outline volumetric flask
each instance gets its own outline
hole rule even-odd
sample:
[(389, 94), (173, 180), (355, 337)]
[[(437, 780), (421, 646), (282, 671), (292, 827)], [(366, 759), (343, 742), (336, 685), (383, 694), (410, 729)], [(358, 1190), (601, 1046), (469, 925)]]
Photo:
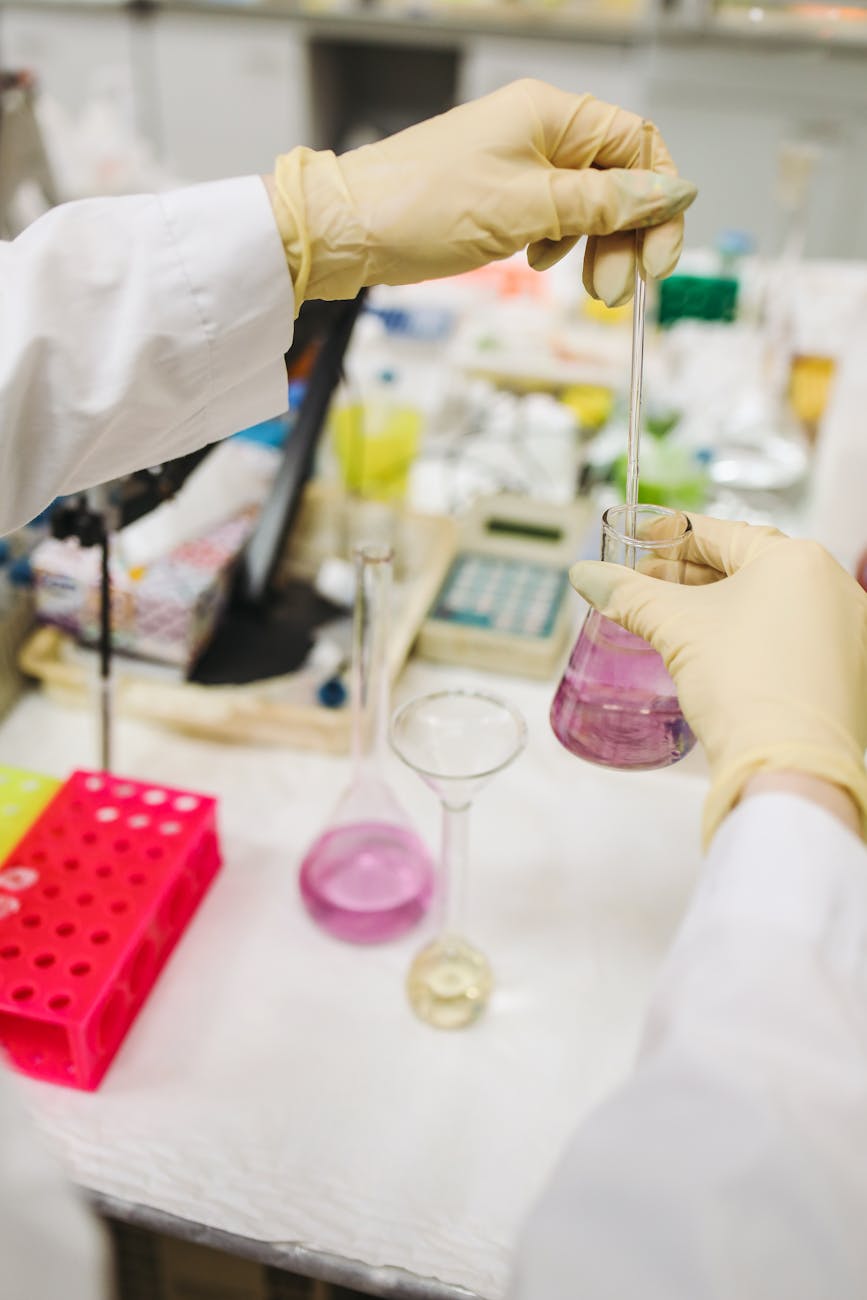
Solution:
[[(555, 735), (571, 753), (600, 765), (631, 770), (646, 770), (668, 766), (682, 759), (693, 747), (696, 740), (679, 707), (676, 688), (660, 656), (646, 641), (590, 609), (555, 696), (549, 716)], [(621, 506), (605, 510), (602, 520), (602, 559), (641, 569), (648, 560), (663, 561), (653, 566), (660, 580), (681, 581), (691, 524), (685, 515), (658, 506)]]
[(393, 561), (390, 547), (369, 544), (355, 549), (356, 585), (351, 676), (353, 776), (328, 825), (307, 852), (300, 868), (299, 886), (304, 903), (316, 923), (336, 937), (358, 943), (373, 943), (395, 938), (419, 922), (433, 895), (434, 875), (433, 861), (386, 782), (382, 770), (387, 745), (389, 702), (388, 644), (388, 611)]

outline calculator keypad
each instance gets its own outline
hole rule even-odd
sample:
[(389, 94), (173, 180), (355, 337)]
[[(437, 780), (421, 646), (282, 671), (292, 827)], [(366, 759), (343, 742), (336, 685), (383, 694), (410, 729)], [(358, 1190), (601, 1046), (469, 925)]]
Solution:
[(567, 571), (558, 567), (469, 552), (458, 556), (453, 563), (431, 613), (431, 617), (467, 627), (474, 627), (504, 634), (538, 638), (551, 636), (568, 582)]

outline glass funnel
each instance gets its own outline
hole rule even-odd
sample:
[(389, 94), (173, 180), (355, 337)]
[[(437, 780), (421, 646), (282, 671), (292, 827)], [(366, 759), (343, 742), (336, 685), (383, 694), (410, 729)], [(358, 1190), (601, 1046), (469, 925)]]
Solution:
[(474, 798), (487, 782), (516, 758), (526, 742), (526, 725), (515, 707), (493, 695), (466, 691), (444, 691), (415, 699), (401, 708), (394, 717), (391, 734), (392, 746), (407, 765), (413, 768), (440, 799), (443, 814), (440, 867), (441, 924), (439, 936), (416, 956), (407, 978), (410, 1004), (421, 1019), (438, 1028), (460, 1028), (474, 1021), (485, 1007), (492, 988), (492, 973), (487, 958), (467, 940), (464, 934), (469, 810)]
[(387, 744), (389, 697), (388, 648), (388, 615), (393, 563), (392, 549), (381, 545), (365, 545), (355, 548), (356, 589), (351, 676), (353, 777), (327, 826), (306, 853), (300, 869), (299, 888), (312, 919), (336, 937), (358, 943), (372, 943), (395, 938), (416, 924), (425, 912), (433, 895), (434, 871), (431, 858), (381, 773)]
[[(591, 609), (587, 616), (551, 706), (550, 719), (554, 734), (571, 753), (600, 765), (633, 770), (646, 770), (668, 766), (682, 759), (695, 745), (695, 738), (680, 709), (676, 689), (660, 655), (648, 643)], [(686, 515), (659, 506), (616, 506), (604, 511), (602, 523), (602, 560), (640, 568), (653, 559), (655, 575), (682, 582), (691, 525)]]

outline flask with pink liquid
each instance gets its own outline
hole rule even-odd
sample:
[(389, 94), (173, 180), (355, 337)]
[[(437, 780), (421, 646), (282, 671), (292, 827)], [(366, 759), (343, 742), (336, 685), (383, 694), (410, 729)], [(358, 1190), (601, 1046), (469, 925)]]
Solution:
[[(693, 748), (696, 739), (680, 709), (675, 686), (661, 657), (647, 642), (591, 609), (587, 616), (551, 706), (550, 721), (555, 734), (571, 753), (601, 765), (634, 770), (660, 768), (677, 762)], [(602, 560), (651, 570), (659, 580), (682, 581), (691, 531), (689, 519), (681, 513), (653, 506), (621, 506), (604, 511), (602, 527)]]
[(336, 937), (358, 943), (374, 943), (398, 937), (421, 919), (431, 900), (435, 876), (431, 857), (381, 774), (388, 733), (389, 676), (388, 667), (388, 613), (393, 563), (392, 550), (385, 545), (364, 545), (355, 550), (356, 583), (351, 678), (353, 779), (340, 799), (331, 820), (306, 853), (298, 880), (303, 901), (316, 923)]

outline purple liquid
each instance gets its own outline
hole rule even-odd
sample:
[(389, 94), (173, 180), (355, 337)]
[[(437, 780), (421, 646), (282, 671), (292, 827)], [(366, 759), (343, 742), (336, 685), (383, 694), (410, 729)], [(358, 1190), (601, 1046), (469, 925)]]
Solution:
[(550, 721), (556, 736), (573, 754), (601, 765), (632, 770), (652, 769), (673, 764), (685, 756), (695, 744), (695, 737), (679, 709), (675, 686), (660, 656), (649, 644), (594, 611), (590, 611), (551, 706)]
[(333, 936), (356, 943), (374, 943), (398, 937), (418, 922), (426, 910), (433, 892), (434, 868), (423, 842), (410, 830), (387, 822), (363, 822), (333, 827), (320, 836), (308, 851), (301, 866), (299, 882), (302, 897), (313, 919)]

